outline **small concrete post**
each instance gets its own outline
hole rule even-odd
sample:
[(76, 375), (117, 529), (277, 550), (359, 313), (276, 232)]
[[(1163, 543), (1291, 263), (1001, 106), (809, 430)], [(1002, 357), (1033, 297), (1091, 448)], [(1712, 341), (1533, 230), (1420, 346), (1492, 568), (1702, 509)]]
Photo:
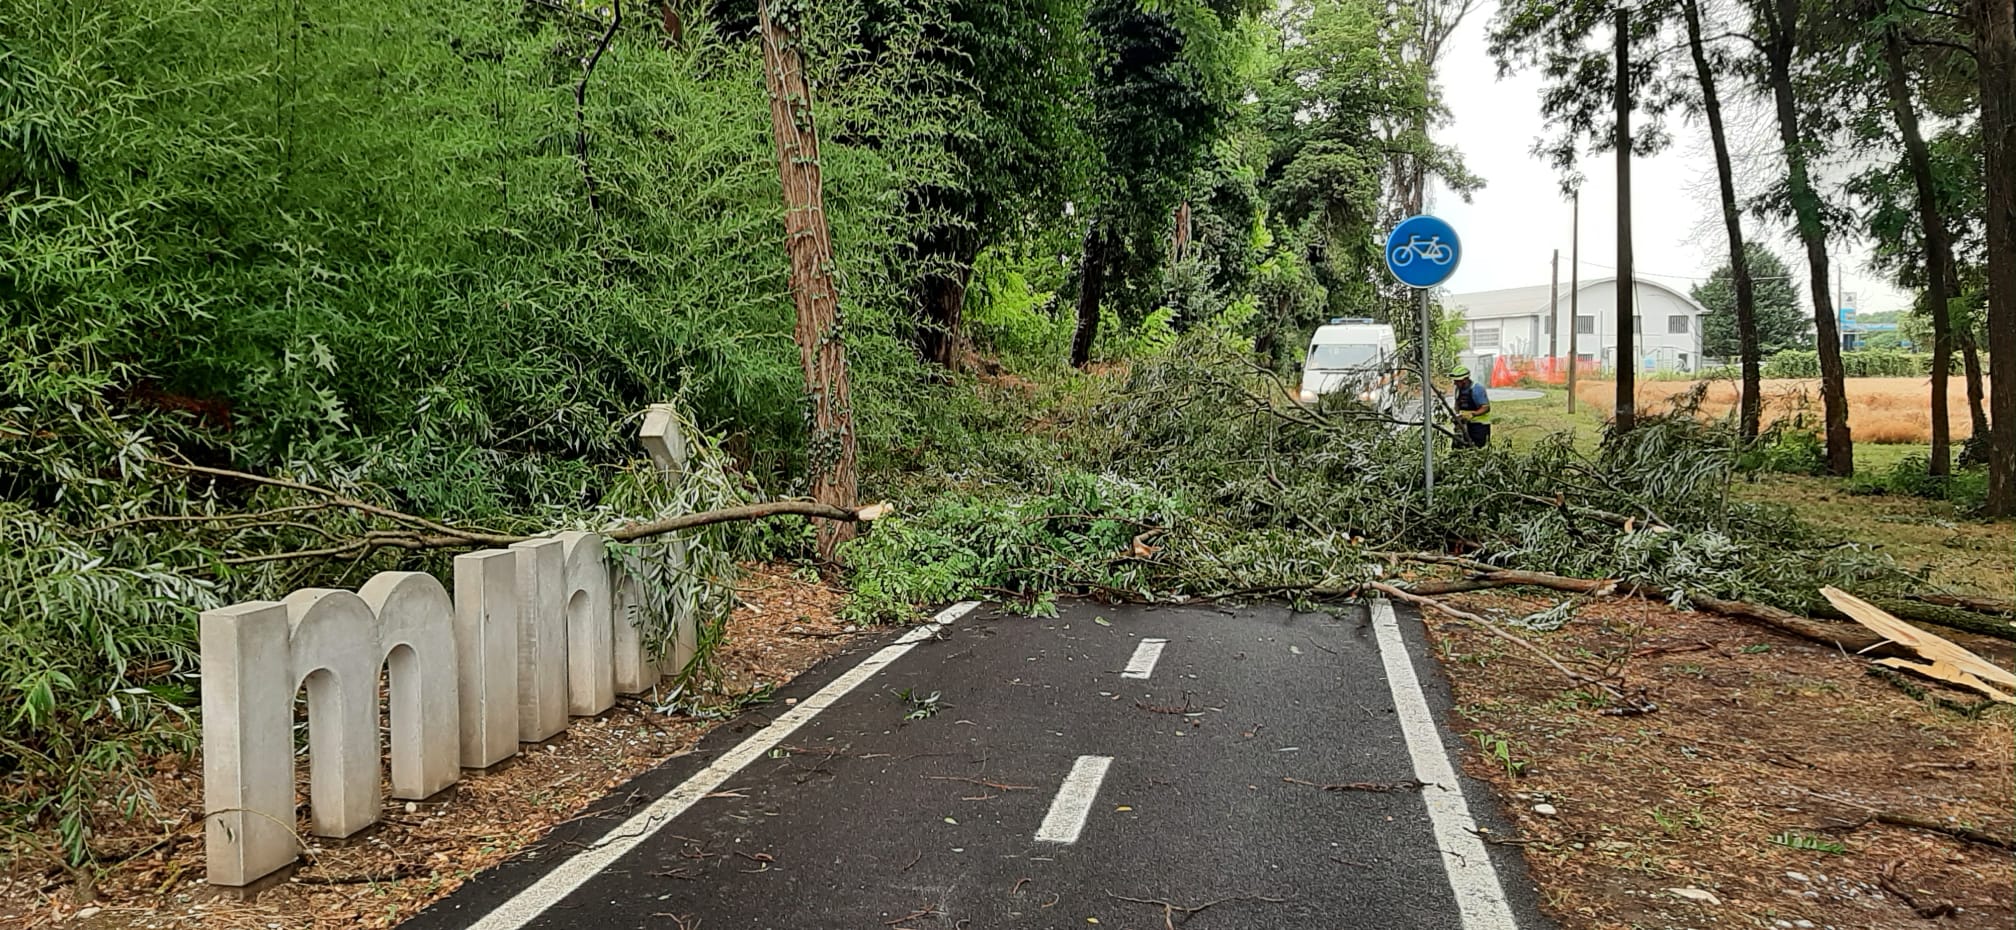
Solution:
[(454, 559), (456, 668), (460, 729), (460, 766), (467, 768), (488, 768), (519, 752), (518, 655), (521, 622), (518, 571), (520, 553), (508, 550), (487, 550), (458, 556)]
[(685, 439), (680, 429), (675, 405), (669, 404), (653, 404), (646, 408), (644, 421), (640, 429), (640, 440), (659, 472), (682, 475), (688, 466), (688, 454)]
[(254, 601), (202, 612), (199, 626), (206, 822), (206, 864), (210, 883), (240, 888), (295, 861), (299, 848), (294, 837), (293, 759), (291, 731), (294, 686), (288, 670), (288, 611), (280, 602)]
[(566, 584), (565, 543), (550, 537), (515, 543), (510, 548), (518, 553), (518, 595), (521, 606), (518, 653), (519, 739), (524, 742), (541, 742), (564, 730), (567, 724), (567, 697)]

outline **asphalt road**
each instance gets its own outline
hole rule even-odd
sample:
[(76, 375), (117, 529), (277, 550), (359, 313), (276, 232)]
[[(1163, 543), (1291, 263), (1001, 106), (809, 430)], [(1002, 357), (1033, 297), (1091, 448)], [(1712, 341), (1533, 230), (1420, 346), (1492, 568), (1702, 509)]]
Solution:
[(1466, 819), (1503, 836), (1488, 789), (1450, 774), (1445, 689), (1411, 615), (1355, 608), (1340, 618), (1267, 606), (1238, 609), (1068, 607), (1054, 620), (1001, 616), (984, 607), (948, 625), (834, 658), (781, 692), (777, 703), (713, 734), (694, 752), (647, 774), (525, 856), (482, 875), (406, 925), (410, 928), (815, 928), (1165, 927), (1541, 928), (1519, 860), (1508, 847), (1482, 844)]

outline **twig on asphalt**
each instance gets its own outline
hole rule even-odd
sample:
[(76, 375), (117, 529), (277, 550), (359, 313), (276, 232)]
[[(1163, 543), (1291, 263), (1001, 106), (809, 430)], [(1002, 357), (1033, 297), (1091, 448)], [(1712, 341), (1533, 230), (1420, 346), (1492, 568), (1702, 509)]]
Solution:
[(1353, 791), (1386, 792), (1401, 790), (1420, 791), (1427, 783), (1417, 780), (1409, 780), (1398, 782), (1355, 782), (1331, 784), (1318, 783), (1284, 776), (1282, 780), (1287, 783), (1318, 788), (1325, 791)]
[(917, 918), (938, 916), (942, 913), (933, 905), (927, 904), (921, 909), (909, 914), (884, 922), (883, 926), (893, 926)]
[(1033, 790), (1035, 786), (1005, 784), (964, 776), (944, 776), (928, 775), (923, 777), (930, 780), (945, 780), (965, 782), (988, 788), (999, 790)]
[(1162, 907), (1166, 930), (1175, 930), (1173, 914), (1181, 911), (1187, 918), (1216, 905), (1240, 901), (1258, 901), (1268, 903), (1285, 903), (1289, 898), (1279, 898), (1253, 894), (1245, 894), (1216, 899), (1194, 906), (1184, 906), (1157, 899), (1146, 899), (1117, 895), (1107, 891), (1108, 897), (1123, 901)]
[(1136, 708), (1153, 713), (1176, 715), (1187, 714), (1191, 709), (1190, 692), (1184, 691), (1184, 703), (1179, 707), (1175, 705), (1155, 705), (1140, 701), (1136, 701)]

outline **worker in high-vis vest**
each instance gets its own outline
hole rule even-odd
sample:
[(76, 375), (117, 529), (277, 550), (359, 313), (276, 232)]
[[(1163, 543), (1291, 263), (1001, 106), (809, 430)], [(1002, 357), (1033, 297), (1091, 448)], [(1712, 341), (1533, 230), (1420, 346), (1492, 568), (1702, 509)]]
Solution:
[(1457, 447), (1484, 448), (1488, 443), (1491, 431), (1491, 407), (1488, 395), (1484, 387), (1473, 382), (1468, 368), (1459, 366), (1450, 373), (1454, 380), (1457, 427)]

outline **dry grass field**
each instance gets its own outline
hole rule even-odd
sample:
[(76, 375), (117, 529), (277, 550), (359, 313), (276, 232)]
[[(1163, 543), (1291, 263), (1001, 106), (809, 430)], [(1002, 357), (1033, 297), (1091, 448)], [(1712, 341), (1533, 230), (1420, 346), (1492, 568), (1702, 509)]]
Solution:
[[(1931, 422), (1929, 406), (1931, 378), (1857, 378), (1846, 380), (1851, 431), (1856, 442), (1924, 444), (1930, 442)], [(1701, 384), (1707, 384), (1701, 412), (1716, 418), (1734, 409), (1738, 399), (1738, 383), (1722, 380), (1707, 382), (1663, 381), (1640, 382), (1636, 391), (1640, 411), (1659, 412), (1669, 408), (1674, 397), (1683, 396)], [(1767, 380), (1762, 383), (1765, 423), (1803, 418), (1801, 422), (1817, 426), (1822, 415), (1818, 380)], [(1965, 399), (1965, 379), (1956, 376), (1949, 379), (1949, 424), (1956, 443), (1972, 434)], [(1577, 385), (1577, 397), (1584, 403), (1606, 410), (1615, 395), (1614, 382), (1588, 381)]]

